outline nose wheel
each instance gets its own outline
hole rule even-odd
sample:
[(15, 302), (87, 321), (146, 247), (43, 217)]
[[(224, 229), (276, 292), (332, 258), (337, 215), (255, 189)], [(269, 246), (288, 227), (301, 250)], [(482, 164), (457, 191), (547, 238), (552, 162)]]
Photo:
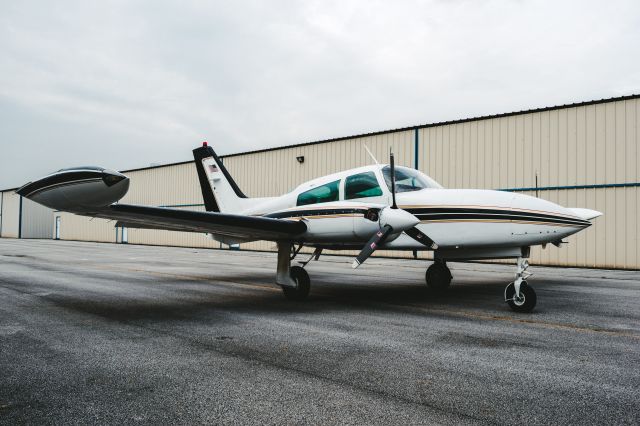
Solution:
[(523, 258), (518, 258), (516, 277), (515, 281), (509, 284), (505, 289), (504, 294), (505, 300), (513, 311), (523, 313), (527, 313), (532, 311), (536, 305), (537, 299), (536, 293), (532, 287), (528, 285), (526, 279), (530, 277), (532, 274), (526, 271), (529, 265), (527, 260)]

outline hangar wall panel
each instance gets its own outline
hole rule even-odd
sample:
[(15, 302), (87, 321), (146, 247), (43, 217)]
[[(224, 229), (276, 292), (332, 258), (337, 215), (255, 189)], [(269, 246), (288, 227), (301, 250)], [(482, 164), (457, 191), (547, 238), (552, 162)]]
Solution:
[[(55, 212), (52, 221), (55, 220), (55, 216), (60, 216), (60, 239), (65, 240), (89, 241), (102, 242), (116, 242), (116, 230), (114, 227), (115, 222), (102, 219), (85, 217), (63, 212)], [(52, 222), (51, 227), (55, 225)]]
[[(569, 238), (570, 244), (561, 248), (533, 249), (532, 263), (574, 266), (640, 268), (638, 186), (620, 187), (614, 186), (640, 183), (640, 152), (639, 147), (640, 99), (618, 101), (425, 128), (420, 130), (419, 168), (448, 188), (516, 189), (540, 187), (557, 189), (539, 191), (538, 196), (568, 207), (582, 207), (595, 209), (604, 213), (589, 229)], [(591, 185), (610, 187), (574, 189), (570, 187)], [(535, 191), (520, 192), (535, 196)]]
[(2, 237), (14, 238), (18, 238), (19, 234), (20, 199), (20, 196), (13, 191), (6, 191), (3, 193), (2, 214)]
[[(638, 224), (637, 212), (640, 207), (640, 187), (628, 188), (600, 188), (569, 190), (546, 191), (540, 192), (539, 197), (559, 204), (585, 207), (603, 212), (604, 216), (595, 220), (592, 226), (581, 232), (565, 239), (568, 243), (558, 248), (550, 244), (544, 250), (540, 247), (532, 248), (531, 264), (538, 264), (589, 267), (636, 269), (640, 267), (640, 228)], [(535, 190), (526, 194), (535, 196)]]
[(23, 197), (22, 216), (21, 226), (22, 226), (21, 238), (52, 238), (52, 229), (51, 225), (53, 218), (53, 210)]
[(485, 188), (489, 189), (535, 187), (537, 182), (538, 187), (623, 183), (639, 181), (638, 165), (640, 158), (638, 147), (638, 123), (640, 119), (640, 99), (627, 100), (482, 120), (420, 129), (420, 168), (448, 188)]
[(203, 202), (196, 169), (194, 163), (188, 163), (176, 165), (138, 170), (125, 173), (131, 178), (129, 191), (120, 202), (129, 204), (140, 204), (156, 206), (174, 206), (202, 204)]

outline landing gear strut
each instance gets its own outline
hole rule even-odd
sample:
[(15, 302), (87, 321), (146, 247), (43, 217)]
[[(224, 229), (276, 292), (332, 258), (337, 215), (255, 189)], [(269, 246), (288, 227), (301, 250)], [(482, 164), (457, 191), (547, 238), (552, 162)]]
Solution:
[(425, 276), (426, 282), (429, 288), (435, 291), (442, 291), (449, 287), (452, 279), (452, 275), (444, 260), (436, 259), (432, 265), (427, 269)]
[(299, 251), (301, 247), (298, 248), (297, 251), (292, 251), (293, 245), (291, 242), (278, 242), (278, 258), (276, 279), (276, 283), (280, 285), (286, 298), (292, 300), (300, 301), (306, 299), (309, 293), (310, 287), (310, 279), (308, 274), (304, 268), (300, 266), (291, 266), (291, 261)]
[(504, 296), (511, 309), (517, 312), (524, 313), (531, 312), (535, 306), (537, 301), (537, 297), (533, 288), (528, 285), (526, 279), (533, 275), (525, 270), (530, 266), (528, 262), (525, 258), (519, 257), (517, 261), (516, 279), (505, 288)]

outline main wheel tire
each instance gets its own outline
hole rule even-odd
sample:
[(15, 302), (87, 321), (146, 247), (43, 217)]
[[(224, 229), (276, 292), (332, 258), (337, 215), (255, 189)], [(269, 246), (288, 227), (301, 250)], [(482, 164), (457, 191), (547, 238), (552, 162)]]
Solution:
[(310, 279), (308, 274), (305, 269), (299, 266), (294, 266), (290, 268), (290, 276), (297, 284), (296, 288), (290, 287), (282, 286), (283, 292), (286, 298), (290, 300), (300, 301), (306, 299), (309, 293), (310, 289)]
[(449, 287), (452, 279), (451, 273), (448, 267), (444, 264), (439, 262), (435, 262), (428, 268), (425, 275), (425, 279), (428, 286), (431, 290), (438, 291), (443, 291)]
[(513, 282), (508, 285), (505, 290), (505, 298), (511, 309), (516, 312), (523, 313), (527, 313), (532, 311), (536, 305), (537, 301), (537, 297), (533, 288), (528, 285), (526, 281), (522, 281), (520, 288), (520, 293), (521, 297), (518, 301), (514, 299), (515, 293), (515, 287)]

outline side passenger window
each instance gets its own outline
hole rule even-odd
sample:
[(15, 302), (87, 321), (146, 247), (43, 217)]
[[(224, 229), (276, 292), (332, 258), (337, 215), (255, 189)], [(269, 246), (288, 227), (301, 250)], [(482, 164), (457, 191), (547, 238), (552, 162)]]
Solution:
[(299, 194), (297, 200), (297, 206), (329, 202), (334, 201), (338, 201), (339, 197), (339, 180), (337, 181), (331, 182)]
[(384, 195), (383, 194), (374, 172), (368, 172), (364, 173), (353, 175), (346, 178), (345, 185), (345, 199), (350, 199), (371, 197)]

